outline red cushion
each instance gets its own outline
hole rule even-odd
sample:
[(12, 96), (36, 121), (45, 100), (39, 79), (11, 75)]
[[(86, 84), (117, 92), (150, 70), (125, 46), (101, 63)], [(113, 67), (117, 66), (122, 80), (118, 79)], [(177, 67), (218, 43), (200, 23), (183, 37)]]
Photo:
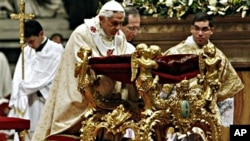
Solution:
[(59, 135), (52, 135), (46, 138), (46, 141), (80, 141), (80, 137), (75, 136), (71, 135), (61, 134), (57, 134)]
[(22, 130), (29, 129), (30, 127), (30, 120), (18, 118), (12, 117), (0, 117), (0, 130), (9, 130), (13, 129), (18, 130)]
[[(199, 72), (199, 70), (198, 55), (192, 54), (180, 54), (176, 55), (171, 55), (159, 57), (155, 59), (159, 66), (158, 69), (152, 70), (152, 74), (154, 75), (158, 75), (160, 80), (159, 79), (159, 83), (175, 83), (179, 82), (185, 78), (188, 79), (196, 76)], [(107, 76), (115, 80), (120, 81), (126, 83), (134, 83), (130, 81), (131, 77), (131, 55), (112, 55), (114, 56), (100, 57), (94, 57), (89, 60), (89, 63), (96, 74), (102, 74)]]

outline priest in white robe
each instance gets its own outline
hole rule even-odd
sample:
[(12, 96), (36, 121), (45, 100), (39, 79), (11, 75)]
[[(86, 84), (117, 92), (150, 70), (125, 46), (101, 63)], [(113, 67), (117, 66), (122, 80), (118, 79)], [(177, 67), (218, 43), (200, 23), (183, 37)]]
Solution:
[[(29, 45), (24, 48), (24, 54), (20, 54), (15, 70), (13, 78), (12, 86), (12, 92), (10, 101), (9, 106), (11, 109), (9, 116), (12, 117), (17, 117), (21, 118), (30, 119), (30, 125), (29, 136), (25, 139), (28, 141), (33, 134), (36, 126), (40, 117), (41, 112), (48, 96), (51, 85), (54, 78), (57, 67), (59, 63), (64, 50), (62, 45), (54, 42), (47, 38), (44, 33), (43, 29), (39, 22), (35, 20), (29, 20), (24, 23), (25, 29), (24, 35), (26, 43)], [(24, 55), (24, 78), (22, 78), (22, 59), (22, 55)]]
[[(91, 19), (85, 19), (85, 23), (77, 27), (72, 33), (66, 45), (64, 54), (61, 61), (48, 98), (45, 105), (43, 112), (35, 132), (35, 134), (32, 139), (32, 141), (39, 141), (43, 140), (48, 136), (58, 134), (68, 134), (75, 135), (79, 136), (81, 126), (82, 117), (87, 107), (87, 103), (85, 97), (78, 91), (77, 87), (78, 83), (78, 79), (74, 75), (75, 65), (79, 60), (77, 53), (81, 47), (92, 47), (92, 57), (98, 57), (102, 56), (115, 55), (128, 54), (132, 53), (136, 49), (133, 47), (128, 47), (125, 35), (121, 31), (122, 22), (124, 18), (124, 9), (119, 3), (112, 0), (103, 5), (98, 15)], [(110, 94), (109, 92), (113, 90), (118, 90), (118, 86), (119, 82), (110, 81), (108, 77), (100, 77), (100, 86), (101, 86), (105, 83), (107, 87), (97, 88), (96, 92), (97, 90), (104, 97)]]

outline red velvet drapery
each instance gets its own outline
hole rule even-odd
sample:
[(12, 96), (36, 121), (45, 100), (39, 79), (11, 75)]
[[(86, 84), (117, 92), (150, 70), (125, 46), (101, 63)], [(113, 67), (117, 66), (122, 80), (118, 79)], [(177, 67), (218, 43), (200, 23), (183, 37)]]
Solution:
[[(199, 69), (198, 56), (193, 54), (179, 54), (177, 55), (171, 55), (159, 57), (155, 59), (159, 65), (158, 69), (153, 70), (152, 73), (154, 75), (158, 75), (160, 79), (159, 83), (175, 83), (179, 82), (185, 78), (188, 79), (194, 77), (199, 73)], [(90, 64), (92, 69), (97, 73), (95, 74), (100, 74), (105, 75), (115, 80), (120, 81), (126, 83), (134, 83), (130, 81), (131, 77), (131, 55), (113, 55), (115, 56), (101, 57), (94, 57), (89, 60), (89, 64)]]

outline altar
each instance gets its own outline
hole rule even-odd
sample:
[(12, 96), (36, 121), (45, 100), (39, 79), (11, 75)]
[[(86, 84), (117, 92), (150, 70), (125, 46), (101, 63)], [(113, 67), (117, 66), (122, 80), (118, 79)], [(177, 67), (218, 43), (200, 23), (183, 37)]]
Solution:
[[(250, 74), (249, 70), (250, 66), (250, 60), (249, 56), (250, 48), (249, 46), (250, 42), (250, 36), (248, 36), (250, 32), (250, 17), (241, 18), (238, 14), (237, 16), (221, 17), (215, 19), (216, 31), (212, 38), (214, 42), (228, 57), (237, 71), (239, 75), (243, 81), (245, 85), (245, 89), (235, 96), (235, 105), (234, 120), (234, 124), (250, 124), (249, 112), (248, 108), (250, 99), (248, 93), (250, 90), (250, 80), (249, 82)], [(176, 19), (166, 19), (158, 18), (142, 17), (142, 22), (141, 29), (139, 35), (135, 38), (134, 43), (137, 44), (144, 42), (150, 44), (156, 44), (162, 47), (162, 50), (165, 50), (174, 45), (180, 41), (185, 39), (186, 36), (189, 35), (189, 26), (191, 21), (189, 16), (186, 20), (180, 21)], [(12, 65), (15, 65), (15, 56), (20, 54), (20, 50), (18, 44), (18, 27), (12, 26), (16, 28), (9, 31), (14, 34), (6, 36), (1, 35), (1, 44), (0, 50), (3, 50), (11, 61)], [(65, 40), (67, 40), (70, 35), (71, 31), (66, 28), (58, 25), (58, 29), (52, 29), (53, 26), (49, 26), (52, 22), (47, 23), (47, 19), (40, 19), (45, 27), (45, 31), (48, 31), (48, 34), (52, 33), (53, 31), (60, 30), (64, 33)], [(223, 140), (228, 141), (229, 139), (229, 129), (222, 129), (222, 135)], [(0, 30), (4, 32), (7, 30), (6, 26), (1, 26)], [(13, 23), (10, 25), (18, 25), (16, 21), (10, 21)], [(67, 25), (66, 21), (61, 19), (60, 21), (66, 25)], [(5, 19), (0, 24), (7, 23)]]
[[(124, 135), (128, 129), (132, 130), (134, 136), (129, 138), (136, 141), (149, 141), (154, 140), (159, 141), (163, 141), (172, 129), (174, 130), (171, 134), (178, 134), (178, 138), (199, 139), (205, 141), (220, 141), (221, 135), (220, 118), (218, 108), (216, 102), (211, 103), (207, 101), (202, 91), (203, 85), (200, 88), (198, 83), (191, 87), (189, 79), (195, 77), (199, 74), (202, 74), (201, 64), (202, 60), (198, 55), (190, 54), (178, 54), (174, 55), (162, 56), (161, 48), (158, 46), (139, 43), (134, 53), (125, 55), (116, 55), (104, 57), (91, 57), (91, 48), (85, 47), (80, 48), (76, 55), (81, 59), (76, 63), (75, 72), (75, 76), (78, 80), (78, 84), (77, 89), (86, 99), (88, 107), (84, 112), (82, 118), (82, 125), (80, 139), (89, 141), (102, 140), (108, 140), (119, 141), (123, 139)], [(136, 88), (134, 92), (129, 94), (141, 96), (138, 100), (108, 97), (99, 93), (94, 91), (97, 79), (100, 74), (121, 82), (127, 89), (130, 83)], [(176, 85), (177, 95), (164, 99), (160, 97), (163, 85), (167, 83), (179, 83)], [(116, 93), (116, 95), (120, 94), (122, 98), (125, 93), (122, 90), (121, 93)], [(216, 80), (208, 80), (215, 82), (214, 85), (219, 85)], [(219, 87), (214, 89), (213, 93), (219, 89)], [(53, 135), (47, 138), (50, 141)], [(208, 44), (213, 47), (213, 44)], [(207, 81), (205, 76), (204, 81)], [(216, 100), (215, 96), (213, 99)]]

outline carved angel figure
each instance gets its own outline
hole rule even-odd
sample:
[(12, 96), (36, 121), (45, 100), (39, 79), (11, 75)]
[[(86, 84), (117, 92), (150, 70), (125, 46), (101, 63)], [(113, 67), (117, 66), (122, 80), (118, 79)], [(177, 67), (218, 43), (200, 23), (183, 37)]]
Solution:
[(203, 47), (204, 51), (204, 53), (201, 53), (200, 56), (200, 63), (201, 67), (200, 72), (201, 70), (199, 77), (198, 75), (199, 80), (198, 81), (199, 83), (204, 85), (204, 93), (203, 95), (208, 104), (208, 108), (212, 111), (210, 112), (215, 113), (214, 108), (215, 110), (216, 106), (217, 98), (216, 93), (219, 89), (221, 85), (220, 81), (221, 63), (221, 58), (217, 56), (216, 55), (216, 49), (214, 45), (215, 44), (209, 43)]
[[(151, 74), (152, 69), (157, 69), (158, 65), (156, 61), (154, 60), (153, 59), (162, 54), (161, 53), (160, 47), (154, 45), (149, 47), (146, 44), (142, 43), (136, 46), (136, 50), (132, 55), (131, 60), (131, 64), (132, 72), (131, 81), (133, 81), (136, 79), (135, 83), (138, 91), (145, 104), (144, 108), (145, 108), (144, 114), (147, 115), (151, 115), (152, 113), (152, 106), (150, 92), (152, 92), (152, 90), (156, 89), (159, 78), (158, 76), (153, 77), (152, 72)], [(138, 78), (137, 75), (138, 71), (139, 73)]]
[(94, 91), (92, 86), (94, 81), (96, 78), (94, 71), (91, 69), (88, 63), (88, 58), (91, 56), (92, 52), (91, 48), (89, 47), (81, 47), (77, 53), (77, 55), (80, 59), (80, 61), (76, 63), (75, 70), (75, 77), (78, 77), (78, 90), (84, 95), (87, 100), (88, 104), (88, 109), (85, 115), (86, 116), (88, 116), (92, 114), (96, 109), (96, 105), (93, 96)]

